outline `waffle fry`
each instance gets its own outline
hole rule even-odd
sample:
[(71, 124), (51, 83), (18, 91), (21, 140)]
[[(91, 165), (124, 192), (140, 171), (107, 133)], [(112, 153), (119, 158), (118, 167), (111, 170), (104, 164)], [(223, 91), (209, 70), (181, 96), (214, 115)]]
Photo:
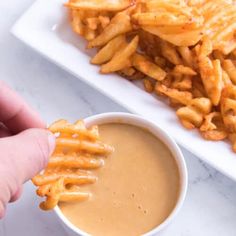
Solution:
[(177, 110), (176, 114), (185, 128), (197, 128), (203, 139), (217, 141), (227, 138), (232, 140), (233, 149), (236, 153), (236, 139), (234, 134), (236, 127), (234, 120), (236, 114), (234, 91), (236, 84), (236, 8), (235, 1), (225, 0), (162, 0), (134, 1), (118, 0), (111, 2), (92, 0), (87, 1), (81, 0), (70, 0), (66, 5), (71, 10), (72, 27), (75, 32), (88, 40), (88, 48), (96, 47), (98, 51), (91, 60), (92, 64), (101, 65), (100, 73), (109, 73), (114, 72), (131, 81), (141, 80), (145, 91), (168, 99), (170, 106)]
[(87, 128), (82, 120), (77, 121), (75, 124), (71, 124), (64, 120), (60, 120), (53, 123), (49, 128), (50, 131), (56, 135), (56, 148), (49, 160), (48, 165), (44, 172), (34, 177), (32, 181), (38, 188), (36, 192), (40, 197), (46, 197), (46, 200), (40, 204), (40, 208), (44, 210), (49, 210), (53, 208), (61, 201), (80, 201), (88, 199), (91, 193), (86, 192), (81, 192), (79, 186), (87, 184), (92, 184), (96, 182), (97, 178), (93, 173), (87, 170), (96, 169), (102, 167), (104, 163), (104, 159), (101, 157), (106, 157), (113, 151), (112, 147), (99, 141), (98, 127), (94, 126), (90, 128)]

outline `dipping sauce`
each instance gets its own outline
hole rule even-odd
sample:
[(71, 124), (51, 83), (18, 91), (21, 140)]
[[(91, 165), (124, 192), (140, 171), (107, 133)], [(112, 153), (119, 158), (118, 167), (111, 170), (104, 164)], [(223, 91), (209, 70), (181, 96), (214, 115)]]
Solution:
[(161, 141), (148, 131), (138, 127), (126, 124), (111, 123), (98, 126), (102, 141), (111, 145), (115, 148), (115, 152), (105, 159), (105, 165), (94, 172), (98, 177), (97, 183), (91, 185), (83, 186), (81, 189), (92, 193), (91, 198), (87, 201), (76, 203), (60, 203), (60, 208), (69, 221), (82, 230), (94, 236), (138, 236), (147, 232), (159, 225), (167, 218), (175, 206), (179, 195), (180, 179), (177, 164), (171, 153), (168, 149)]

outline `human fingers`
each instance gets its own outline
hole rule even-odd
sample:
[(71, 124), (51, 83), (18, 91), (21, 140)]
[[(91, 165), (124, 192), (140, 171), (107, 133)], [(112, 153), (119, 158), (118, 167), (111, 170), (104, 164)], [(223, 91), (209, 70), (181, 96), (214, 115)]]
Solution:
[(42, 129), (28, 129), (18, 134), (13, 136), (0, 139), (0, 147), (1, 153), (0, 160), (0, 209), (0, 215), (2, 215), (4, 210), (1, 209), (12, 199), (14, 201), (14, 194), (17, 199), (17, 192), (20, 186), (25, 182), (41, 171), (46, 165), (49, 157), (53, 151), (55, 146), (55, 138), (53, 134), (46, 130)]
[(22, 194), (23, 189), (23, 185), (21, 185), (17, 190), (11, 197), (9, 202), (14, 202), (20, 198)]

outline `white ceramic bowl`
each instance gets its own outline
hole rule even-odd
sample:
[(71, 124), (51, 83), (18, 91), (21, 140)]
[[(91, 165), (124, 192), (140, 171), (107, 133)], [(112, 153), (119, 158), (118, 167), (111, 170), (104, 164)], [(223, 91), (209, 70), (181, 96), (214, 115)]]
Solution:
[[(108, 123), (120, 123), (131, 124), (148, 130), (154, 135), (158, 138), (168, 147), (176, 161), (179, 169), (180, 177), (180, 190), (179, 197), (175, 206), (171, 213), (165, 220), (165, 221), (160, 224), (150, 231), (144, 234), (144, 236), (151, 236), (155, 235), (170, 223), (177, 214), (181, 207), (184, 201), (186, 193), (187, 187), (187, 171), (185, 161), (181, 151), (173, 139), (163, 130), (159, 127), (153, 123), (139, 116), (126, 113), (120, 113), (113, 112), (109, 113), (105, 113), (89, 117), (85, 119), (86, 126), (98, 125)], [(63, 214), (57, 205), (54, 210), (56, 214), (60, 219), (67, 233), (72, 236), (85, 236), (89, 235), (89, 234), (81, 230), (72, 224)]]

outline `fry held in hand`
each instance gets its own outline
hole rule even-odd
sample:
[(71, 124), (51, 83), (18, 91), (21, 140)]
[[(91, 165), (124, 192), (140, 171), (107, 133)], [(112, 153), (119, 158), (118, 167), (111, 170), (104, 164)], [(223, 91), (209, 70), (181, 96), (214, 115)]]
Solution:
[(61, 201), (80, 201), (88, 199), (90, 195), (88, 192), (81, 192), (79, 186), (87, 184), (92, 184), (96, 182), (97, 178), (91, 171), (98, 168), (102, 167), (104, 163), (103, 157), (108, 156), (114, 149), (110, 146), (99, 141), (99, 134), (97, 125), (87, 129), (82, 119), (78, 121), (74, 124), (70, 124), (65, 120), (60, 120), (53, 123), (49, 128), (50, 131), (56, 135), (56, 147), (54, 152), (50, 158), (47, 167), (42, 174), (35, 176), (31, 181), (38, 187), (37, 194), (42, 197), (46, 197), (46, 200), (40, 204), (40, 208), (44, 210), (49, 210), (53, 208)]
[(229, 138), (233, 144), (233, 149), (236, 153), (236, 125), (235, 121), (236, 111), (234, 91), (236, 84), (236, 8), (235, 1), (217, 0), (186, 1), (182, 0), (158, 0), (138, 1), (117, 0), (113, 1), (105, 0), (100, 1), (96, 0), (70, 0), (65, 5), (71, 10), (71, 22), (73, 30), (88, 41), (87, 48), (96, 48), (97, 52), (91, 60), (92, 64), (100, 65), (100, 73), (110, 73), (114, 72), (131, 81), (141, 80), (144, 90), (150, 93), (167, 98), (171, 107), (175, 108), (178, 117), (183, 126), (189, 129), (197, 128), (202, 137), (207, 140), (217, 141)]

